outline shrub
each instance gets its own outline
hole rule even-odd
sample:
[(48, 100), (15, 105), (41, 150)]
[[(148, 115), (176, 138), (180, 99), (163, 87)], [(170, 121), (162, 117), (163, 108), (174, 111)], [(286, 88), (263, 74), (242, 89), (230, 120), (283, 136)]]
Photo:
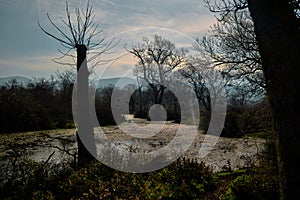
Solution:
[(13, 173), (24, 174), (16, 179), (11, 177), (2, 182), (0, 189), (0, 194), (3, 199), (104, 199), (192, 199), (203, 199), (208, 192), (212, 192), (216, 186), (216, 181), (210, 169), (203, 164), (195, 161), (186, 159), (179, 159), (178, 161), (160, 170), (148, 173), (135, 174), (117, 171), (97, 162), (91, 164), (88, 168), (74, 169), (65, 164), (63, 168), (58, 165), (47, 163), (39, 163), (28, 160), (19, 163), (23, 166)]
[(221, 136), (228, 137), (241, 137), (246, 134), (250, 133), (267, 132), (272, 129), (272, 122), (271, 111), (269, 106), (265, 101), (260, 103), (246, 107), (228, 107), (224, 127)]
[(229, 184), (228, 189), (223, 199), (226, 200), (250, 200), (254, 199), (261, 200), (274, 200), (279, 199), (278, 171), (277, 166), (276, 154), (275, 149), (274, 140), (270, 140), (266, 146), (265, 152), (260, 155), (260, 162), (259, 166), (253, 167), (247, 170), (244, 174), (237, 177)]

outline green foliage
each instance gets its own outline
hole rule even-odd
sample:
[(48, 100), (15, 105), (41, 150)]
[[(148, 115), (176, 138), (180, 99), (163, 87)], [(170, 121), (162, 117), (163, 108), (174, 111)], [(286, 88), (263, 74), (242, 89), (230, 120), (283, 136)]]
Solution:
[(223, 200), (254, 200), (252, 199), (259, 200), (274, 200), (279, 199), (279, 194), (278, 175), (276, 155), (275, 150), (274, 141), (270, 141), (267, 145), (264, 153), (260, 157), (260, 163), (258, 166), (250, 168), (242, 174), (238, 176), (228, 185), (227, 190), (224, 196), (223, 195)]
[[(21, 150), (12, 152), (7, 168), (2, 166), (0, 170), (5, 170), (0, 173), (0, 194), (2, 199), (221, 199), (278, 199), (278, 186), (275, 150), (274, 143), (270, 141), (266, 147), (266, 152), (260, 155), (260, 165), (245, 169), (234, 171), (230, 170), (217, 173), (212, 173), (211, 169), (203, 163), (199, 163), (188, 159), (180, 159), (168, 166), (160, 170), (148, 173), (138, 174), (127, 173), (114, 170), (100, 163), (93, 163), (85, 168), (73, 168), (73, 162), (66, 162), (59, 164), (54, 164), (50, 162), (35, 162), (27, 158), (23, 158), (24, 153)], [(15, 142), (20, 140), (11, 139), (10, 143), (7, 137), (6, 144), (11, 143), (10, 149), (22, 144)], [(18, 134), (6, 134), (11, 137)], [(38, 134), (45, 134), (45, 131)]]
[(27, 158), (16, 157), (16, 158), (11, 160), (11, 161), (7, 166), (7, 170), (1, 177), (0, 191), (0, 195), (2, 199), (38, 199), (42, 198), (48, 199), (52, 199), (53, 195), (51, 189), (56, 187), (60, 182), (60, 181), (66, 179), (67, 175), (71, 173), (72, 169), (69, 165), (65, 166), (58, 164), (53, 164), (46, 162), (36, 162)]
[(229, 184), (228, 189), (224, 197), (223, 196), (223, 200), (252, 200), (256, 199), (263, 200), (268, 200), (266, 199), (274, 200), (279, 199), (278, 186), (276, 185), (276, 181), (278, 180), (268, 180), (272, 178), (270, 177), (266, 177), (261, 174), (259, 174), (256, 172), (250, 172), (247, 174), (241, 175), (236, 178)]
[(100, 163), (92, 163), (88, 168), (74, 169), (70, 167), (59, 168), (62, 166), (46, 163), (37, 163), (27, 159), (19, 163), (24, 167), (18, 168), (18, 172), (12, 170), (12, 173), (21, 174), (17, 179), (16, 176), (1, 180), (0, 194), (3, 199), (104, 199), (192, 199), (203, 199), (207, 193), (212, 192), (215, 188), (217, 183), (210, 169), (203, 164), (191, 160), (181, 159), (167, 167), (157, 171), (143, 174), (135, 174), (117, 171), (110, 168)]

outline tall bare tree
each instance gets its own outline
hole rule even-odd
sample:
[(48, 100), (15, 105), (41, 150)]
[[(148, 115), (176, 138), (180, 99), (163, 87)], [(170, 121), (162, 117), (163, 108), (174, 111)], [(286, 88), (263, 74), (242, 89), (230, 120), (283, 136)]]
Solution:
[(276, 145), (279, 171), (281, 199), (294, 199), (300, 196), (299, 183), (300, 178), (298, 161), (300, 157), (300, 137), (298, 123), (300, 108), (298, 101), (300, 86), (299, 81), (300, 73), (299, 75), (300, 58), (299, 54), (300, 50), (300, 4), (299, 0), (221, 0), (215, 1), (209, 0), (205, 0), (212, 11), (220, 13), (220, 18), (226, 17), (230, 13), (234, 13), (240, 10), (249, 8), (254, 24), (254, 29), (262, 61), (262, 66), (265, 79), (268, 96), (273, 112), (273, 122), (276, 139)]
[(225, 95), (225, 88), (228, 79), (225, 79), (223, 74), (212, 65), (208, 62), (198, 55), (191, 55), (185, 60), (187, 60), (185, 64), (182, 68), (178, 70), (181, 74), (187, 81), (192, 87), (195, 95), (198, 101), (200, 107), (199, 111), (202, 113), (199, 115), (204, 117), (200, 121), (199, 128), (205, 131), (207, 131), (211, 116), (211, 113), (219, 102), (220, 98)]
[(172, 71), (184, 63), (184, 59), (185, 49), (177, 49), (173, 43), (166, 39), (158, 35), (154, 35), (152, 40), (147, 39), (149, 38), (144, 38), (142, 44), (138, 44), (137, 46), (133, 46), (131, 50), (127, 49), (127, 51), (135, 56), (138, 60), (138, 62), (134, 69), (134, 75), (138, 77), (138, 79), (145, 81), (150, 86), (154, 93), (154, 104), (161, 104), (164, 92), (165, 92), (166, 86), (172, 74)]
[(184, 66), (185, 67), (179, 70), (179, 71), (188, 81), (192, 86), (196, 96), (200, 105), (204, 106), (204, 107), (207, 111), (211, 111), (211, 101), (210, 94), (208, 88), (206, 84), (207, 84), (205, 80), (205, 75), (204, 68), (198, 69), (197, 68), (194, 64), (190, 63), (188, 63)]
[(265, 93), (265, 80), (263, 75), (263, 71), (261, 57), (259, 51), (258, 44), (254, 30), (254, 25), (249, 12), (246, 10), (229, 13), (221, 18), (222, 20), (212, 26), (208, 34), (201, 39), (199, 39), (193, 45), (196, 51), (200, 52), (211, 61), (213, 65), (222, 70), (223, 74), (230, 78), (232, 83), (236, 85), (244, 85), (248, 82), (251, 87), (248, 87), (250, 95), (260, 95)]
[[(40, 29), (46, 34), (60, 43), (65, 49), (64, 51), (58, 50), (62, 55), (56, 62), (66, 65), (71, 65), (75, 64), (77, 69), (77, 126), (77, 133), (76, 131), (78, 147), (78, 166), (84, 166), (94, 160), (94, 156), (96, 156), (96, 147), (94, 139), (94, 134), (90, 112), (89, 103), (89, 82), (88, 84), (89, 70), (86, 64), (93, 62), (92, 68), (104, 60), (98, 58), (103, 54), (108, 53), (115, 45), (114, 39), (107, 41), (106, 37), (96, 37), (102, 33), (102, 30), (98, 30), (98, 24), (94, 23), (95, 15), (89, 0), (85, 9), (75, 8), (75, 14), (72, 18), (68, 3), (66, 0), (66, 18), (60, 18), (62, 24), (56, 24), (52, 19), (48, 13), (47, 14), (48, 21), (56, 33), (49, 32), (38, 22)], [(74, 62), (74, 63), (62, 61), (59, 60), (65, 58), (71, 58)], [(77, 55), (73, 55), (72, 50), (76, 50)], [(88, 148), (83, 144), (89, 144)], [(87, 53), (89, 56), (87, 59)]]

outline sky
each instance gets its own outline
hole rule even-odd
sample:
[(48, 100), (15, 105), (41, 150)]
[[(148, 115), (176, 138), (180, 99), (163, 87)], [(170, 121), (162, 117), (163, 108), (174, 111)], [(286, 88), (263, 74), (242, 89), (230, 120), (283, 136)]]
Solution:
[[(95, 23), (99, 24), (99, 29), (103, 31), (99, 37), (103, 37), (108, 41), (114, 38), (118, 43), (111, 54), (107, 55), (109, 60), (112, 57), (118, 58), (112, 62), (97, 66), (96, 75), (107, 78), (110, 77), (123, 76), (131, 73), (136, 60), (130, 54), (126, 52), (125, 47), (129, 48), (141, 42), (143, 37), (151, 38), (155, 34), (160, 35), (174, 43), (178, 47), (186, 47), (190, 46), (194, 39), (201, 36), (206, 33), (211, 25), (216, 21), (212, 13), (210, 13), (201, 0), (170, 0), (166, 1), (158, 0), (90, 0), (95, 14)], [(0, 0), (0, 41), (1, 45), (0, 52), (0, 77), (15, 76), (15, 75), (29, 77), (49, 77), (58, 71), (63, 71), (69, 67), (53, 62), (52, 58), (61, 57), (57, 49), (64, 50), (59, 43), (42, 32), (37, 23), (38, 21), (47, 31), (55, 33), (58, 35), (50, 25), (46, 15), (48, 12), (54, 22), (59, 26), (63, 26), (59, 17), (65, 18), (65, 1), (57, 0)], [(69, 6), (72, 14), (75, 8), (85, 8), (87, 0), (69, 0)], [(107, 59), (105, 54), (101, 59)]]

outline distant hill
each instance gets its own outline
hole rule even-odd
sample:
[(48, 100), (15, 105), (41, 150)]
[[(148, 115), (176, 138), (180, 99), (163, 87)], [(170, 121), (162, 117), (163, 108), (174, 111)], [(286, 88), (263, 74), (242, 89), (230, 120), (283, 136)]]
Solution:
[(127, 77), (115, 77), (117, 78), (112, 78), (100, 79), (97, 86), (99, 87), (97, 88), (103, 88), (109, 86), (117, 87), (122, 88), (127, 85), (129, 84), (133, 84), (137, 85), (137, 81), (135, 79)]
[[(135, 79), (128, 77), (117, 77), (113, 78), (110, 78), (100, 79), (97, 85), (98, 88), (103, 88), (108, 86), (112, 86), (122, 88), (127, 85), (129, 84), (133, 84), (137, 85), (137, 81)], [(22, 86), (27, 86), (27, 85), (32, 79), (26, 77), (20, 76), (10, 76), (6, 77), (0, 77), (0, 86), (3, 86), (10, 81), (15, 79), (18, 83), (24, 85)]]
[(26, 77), (20, 76), (9, 76), (7, 77), (0, 77), (0, 86), (2, 86), (6, 84), (7, 83), (12, 80), (16, 80), (18, 83), (24, 85), (22, 86), (26, 86), (32, 79)]

